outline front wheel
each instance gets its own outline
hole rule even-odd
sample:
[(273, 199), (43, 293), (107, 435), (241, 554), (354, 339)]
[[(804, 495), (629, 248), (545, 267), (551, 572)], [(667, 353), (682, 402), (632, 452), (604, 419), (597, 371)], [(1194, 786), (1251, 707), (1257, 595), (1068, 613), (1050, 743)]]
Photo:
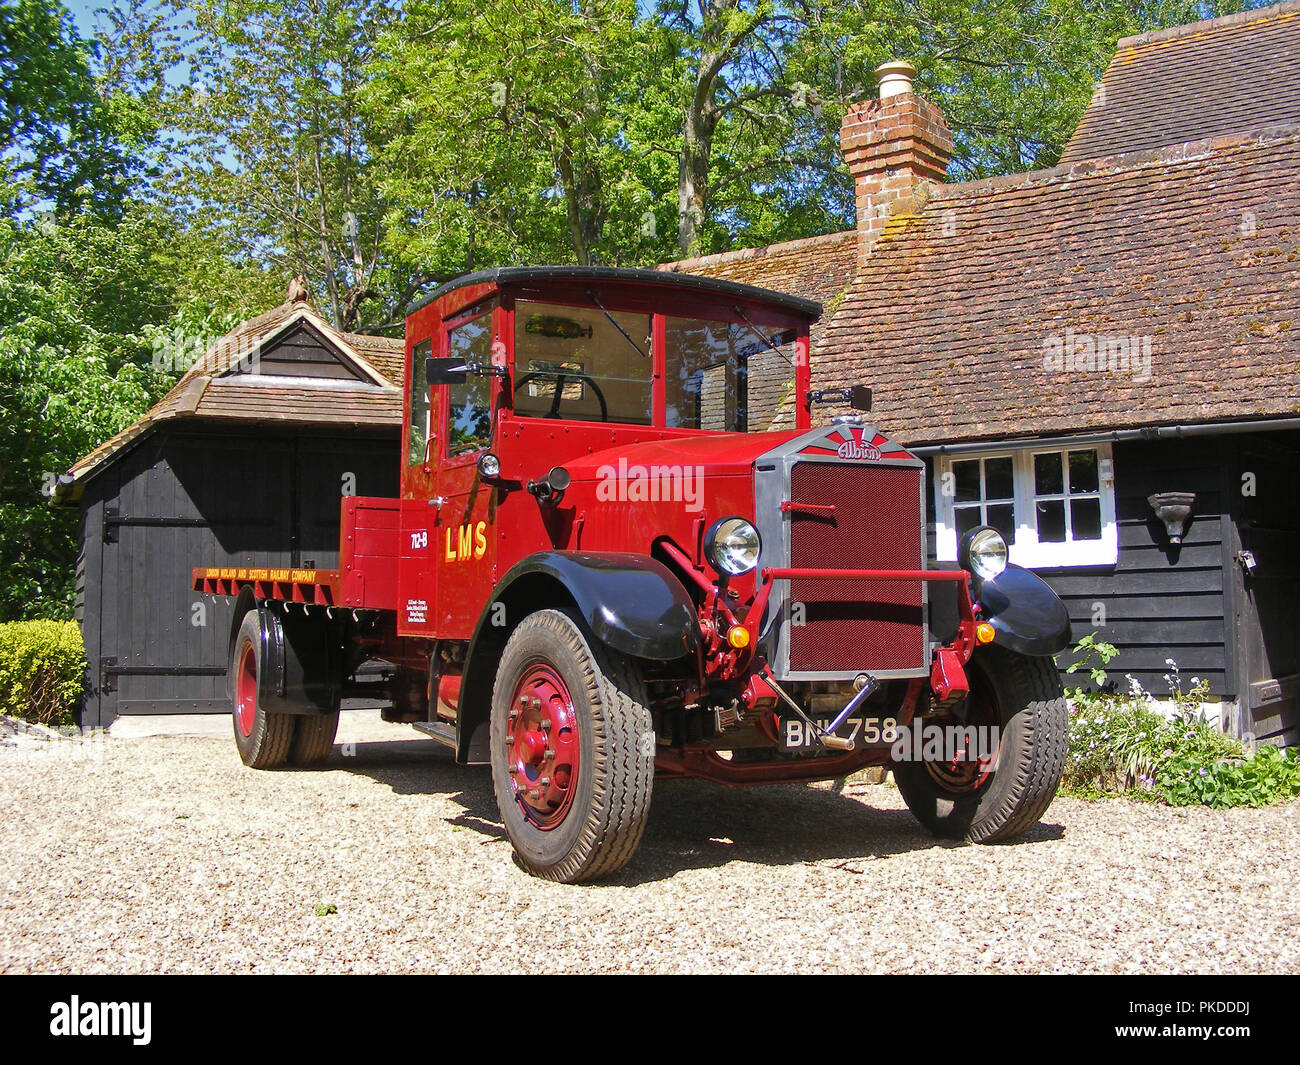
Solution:
[(1051, 658), (1025, 656), (994, 646), (978, 649), (968, 668), (970, 684), (965, 721), (940, 716), (912, 723), (919, 730), (892, 767), (899, 790), (914, 816), (936, 836), (986, 843), (1007, 839), (1025, 832), (1043, 816), (1056, 792), (1066, 761), (1068, 716), (1059, 675)]
[(589, 640), (575, 620), (561, 611), (543, 610), (524, 619), (510, 637), (500, 659), (492, 699), (490, 743), (494, 790), (502, 820), (521, 864), (537, 877), (568, 883), (591, 879), (617, 871), (632, 857), (642, 837), (649, 808), (654, 771), (655, 738), (642, 678), (634, 663)]

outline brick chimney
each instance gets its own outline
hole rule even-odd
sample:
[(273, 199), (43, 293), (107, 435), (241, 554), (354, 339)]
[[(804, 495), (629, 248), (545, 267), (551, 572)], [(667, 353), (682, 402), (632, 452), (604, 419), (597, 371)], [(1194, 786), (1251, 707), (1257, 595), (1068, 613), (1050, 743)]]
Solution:
[(883, 64), (876, 69), (881, 97), (853, 105), (844, 117), (840, 134), (841, 148), (855, 182), (859, 255), (865, 259), (892, 217), (918, 213), (929, 197), (932, 185), (942, 182), (952, 151), (952, 140), (941, 110), (913, 92), (914, 67), (902, 61)]

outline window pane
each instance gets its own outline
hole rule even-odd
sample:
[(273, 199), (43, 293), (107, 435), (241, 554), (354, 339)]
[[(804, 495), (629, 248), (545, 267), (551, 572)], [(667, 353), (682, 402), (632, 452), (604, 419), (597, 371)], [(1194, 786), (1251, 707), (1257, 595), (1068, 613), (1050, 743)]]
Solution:
[(953, 463), (953, 470), (955, 485), (955, 500), (959, 502), (980, 500), (980, 464), (978, 460), (967, 460)]
[(651, 381), (652, 373), (650, 315), (611, 311), (608, 318), (598, 306), (584, 307), (518, 301), (515, 312), (515, 376), (514, 411), (521, 416), (648, 425), (652, 416)]
[(408, 449), (408, 466), (420, 465), (424, 462), (428, 437), (429, 399), (426, 375), (426, 360), (432, 353), (432, 341), (428, 339), (418, 342), (413, 351), (412, 376), (410, 403), (411, 415)]
[(985, 499), (1010, 499), (1014, 497), (1013, 480), (1013, 460), (1010, 456), (985, 459)]
[(1050, 500), (1036, 502), (1038, 537), (1040, 543), (1064, 543), (1066, 538), (1064, 502), (1059, 500)]
[(1035, 481), (1035, 493), (1039, 495), (1048, 494), (1058, 494), (1063, 492), (1063, 478), (1061, 456), (1058, 452), (1034, 455)]
[(747, 419), (749, 432), (757, 432), (794, 428), (795, 407), (794, 396), (794, 367), (797, 355), (794, 341), (797, 335), (792, 331), (771, 337), (772, 342), (780, 348), (776, 351), (766, 348), (749, 356), (747, 380)]
[(1079, 499), (1071, 501), (1071, 534), (1073, 540), (1101, 540), (1100, 500), (1096, 499)]
[(981, 525), (981, 511), (979, 506), (972, 507), (958, 507), (955, 511), (957, 534), (959, 538), (971, 529)]
[(669, 317), (666, 321), (666, 350), (667, 384), (666, 424), (670, 427), (739, 431), (747, 431), (748, 381), (748, 356), (766, 348), (754, 349), (754, 338), (741, 334), (742, 327), (726, 323)]
[(987, 507), (987, 523), (999, 531), (1008, 545), (1014, 543), (1015, 524), (1012, 504), (992, 505)]
[(1097, 452), (1093, 450), (1069, 451), (1069, 483), (1071, 493), (1082, 493), (1097, 492), (1099, 487), (1097, 457)]
[[(491, 390), (494, 379), (488, 375), (470, 374), (464, 383), (449, 387), (448, 454), (454, 456), (487, 447), (490, 441)], [(449, 356), (467, 361), (487, 365), (491, 363), (492, 317), (490, 312), (455, 328), (449, 336)]]

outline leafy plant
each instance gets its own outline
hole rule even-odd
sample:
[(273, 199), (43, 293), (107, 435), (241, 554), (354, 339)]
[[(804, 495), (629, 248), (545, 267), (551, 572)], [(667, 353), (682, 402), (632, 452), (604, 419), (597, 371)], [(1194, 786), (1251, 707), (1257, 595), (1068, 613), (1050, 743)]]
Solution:
[(332, 904), (319, 904), (315, 907), (314, 912), (316, 916), (325, 916), (334, 915), (338, 913), (337, 905)]
[(1085, 798), (1119, 795), (1177, 805), (1204, 805), (1218, 808), (1267, 805), (1300, 796), (1300, 756), (1265, 744), (1257, 749), (1225, 734), (1207, 719), (1203, 708), (1210, 688), (1207, 681), (1194, 676), (1186, 688), (1174, 660), (1167, 660), (1170, 712), (1162, 713), (1156, 700), (1130, 675), (1126, 692), (1111, 691), (1104, 666), (1116, 656), (1118, 650), (1089, 633), (1073, 649), (1080, 657), (1066, 672), (1086, 669), (1101, 691), (1088, 693), (1077, 687), (1066, 690), (1071, 707), (1068, 759), (1062, 785), (1064, 791)]
[(77, 625), (71, 622), (33, 621), (0, 624), (0, 712), (36, 723), (53, 726), (75, 726), (83, 689), (85, 662), (82, 639)]

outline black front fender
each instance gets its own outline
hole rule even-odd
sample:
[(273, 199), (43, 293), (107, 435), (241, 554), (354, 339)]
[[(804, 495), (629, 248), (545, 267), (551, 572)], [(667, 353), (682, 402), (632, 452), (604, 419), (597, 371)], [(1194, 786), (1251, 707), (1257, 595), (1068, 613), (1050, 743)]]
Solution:
[(1066, 608), (1053, 589), (1033, 573), (1018, 566), (1008, 564), (1004, 571), (995, 578), (982, 582), (973, 590), (978, 598), (984, 614), (996, 632), (994, 642), (1022, 654), (1037, 656), (1052, 655), (1066, 648), (1071, 640), (1071, 624)]
[(511, 586), (525, 579), (550, 578), (566, 590), (595, 638), (617, 651), (639, 658), (670, 661), (695, 653), (701, 639), (695, 608), (680, 581), (662, 564), (649, 557), (628, 553), (600, 553), (552, 551), (536, 553), (518, 562), (503, 578), (477, 629), (491, 623), (496, 601), (509, 599)]

